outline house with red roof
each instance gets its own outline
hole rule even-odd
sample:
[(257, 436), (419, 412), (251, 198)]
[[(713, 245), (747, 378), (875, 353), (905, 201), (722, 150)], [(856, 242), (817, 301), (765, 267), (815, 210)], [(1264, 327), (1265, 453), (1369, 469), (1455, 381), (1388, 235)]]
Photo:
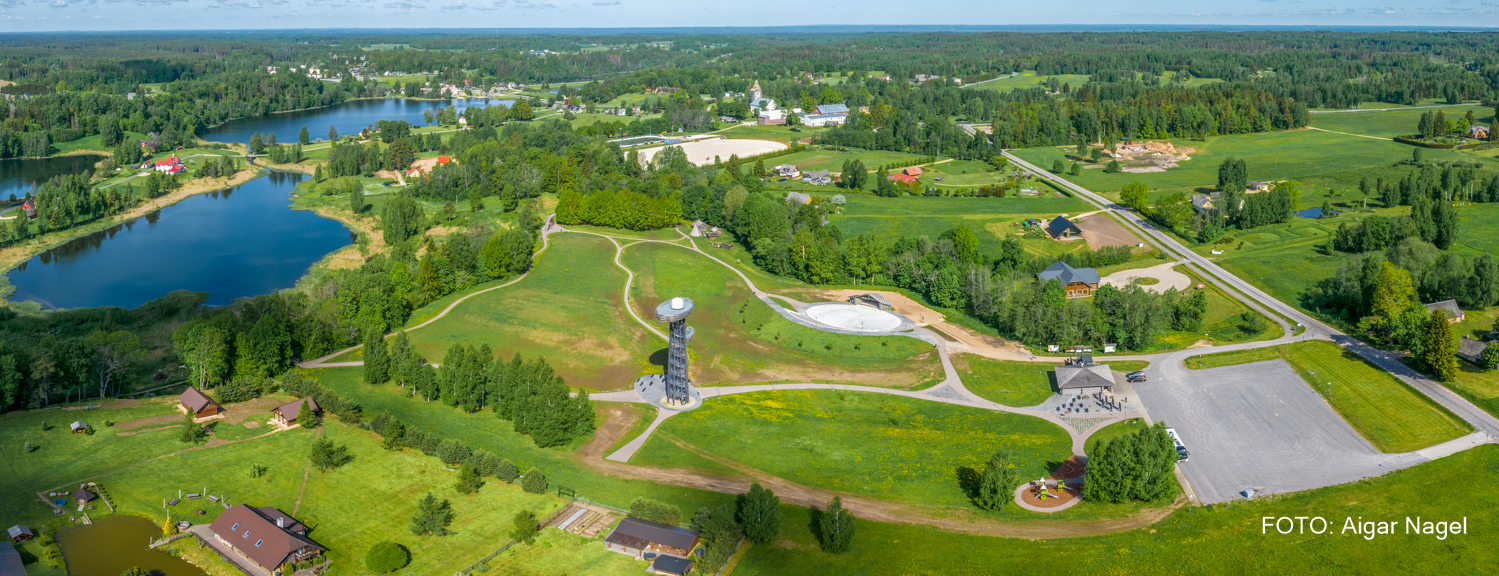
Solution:
[(182, 162), (177, 156), (174, 155), (166, 159), (156, 161), (155, 166), (156, 171), (165, 173), (169, 175), (175, 175), (180, 173), (186, 169)]
[(907, 184), (917, 184), (920, 180), (915, 176), (904, 173), (898, 173), (893, 175), (889, 176), (890, 179), (898, 183)]

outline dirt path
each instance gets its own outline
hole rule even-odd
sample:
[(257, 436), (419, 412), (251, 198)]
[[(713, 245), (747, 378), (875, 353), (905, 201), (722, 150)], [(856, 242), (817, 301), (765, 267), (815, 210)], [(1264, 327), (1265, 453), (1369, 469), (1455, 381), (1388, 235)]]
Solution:
[(600, 460), (612, 446), (634, 427), (640, 416), (640, 410), (634, 406), (615, 403), (605, 407), (605, 420), (596, 430), (593, 439), (578, 450), (577, 455), (586, 460)]
[[(292, 516), (296, 515), (305, 490), (307, 482), (310, 476), (311, 458), (309, 454), (306, 466), (304, 469), (304, 478), (299, 488), (299, 492), (293, 508)], [(325, 428), (319, 427), (315, 436), (314, 441), (320, 438)]]
[(734, 470), (740, 476), (723, 476), (682, 469), (668, 469), (627, 465), (602, 460), (597, 457), (632, 427), (638, 417), (623, 410), (611, 410), (593, 440), (578, 451), (582, 462), (597, 472), (620, 477), (729, 494), (743, 494), (753, 481), (773, 490), (782, 502), (820, 510), (834, 495), (842, 497), (845, 507), (862, 519), (888, 523), (924, 525), (947, 531), (987, 536), (1036, 539), (1050, 539), (1092, 536), (1131, 530), (1154, 524), (1185, 504), (1185, 500), (1180, 498), (1166, 507), (1145, 509), (1125, 518), (1072, 521), (1003, 521), (980, 517), (971, 511), (944, 509), (937, 513), (901, 504), (801, 485), (702, 449), (669, 436), (662, 436), (682, 448)]
[(1389, 141), (1393, 141), (1393, 139), (1389, 138), (1358, 134), (1324, 129), (1307, 125), (1307, 129), (1330, 133), (1378, 140)]

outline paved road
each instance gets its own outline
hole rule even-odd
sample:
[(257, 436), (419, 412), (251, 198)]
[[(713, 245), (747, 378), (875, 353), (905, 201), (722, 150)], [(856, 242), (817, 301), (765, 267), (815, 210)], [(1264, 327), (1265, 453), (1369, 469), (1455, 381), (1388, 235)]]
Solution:
[[(1254, 285), (1233, 275), (1203, 256), (1194, 252), (1128, 210), (1099, 195), (1039, 168), (1005, 151), (1011, 162), (1077, 194), (1081, 198), (1101, 208), (1124, 224), (1152, 240), (1164, 251), (1193, 268), (1206, 272), (1216, 285), (1225, 286), (1245, 297), (1245, 303), (1258, 310), (1269, 309), (1306, 327), (1306, 332), (1294, 340), (1313, 339), (1330, 340), (1386, 370), (1465, 420), (1491, 439), (1499, 439), (1499, 420), (1450, 390), (1404, 365), (1391, 353), (1373, 348), (1272, 297)], [(1256, 347), (1288, 340), (1284, 337), (1275, 341), (1259, 343)], [(1285, 321), (1276, 318), (1284, 327)]]

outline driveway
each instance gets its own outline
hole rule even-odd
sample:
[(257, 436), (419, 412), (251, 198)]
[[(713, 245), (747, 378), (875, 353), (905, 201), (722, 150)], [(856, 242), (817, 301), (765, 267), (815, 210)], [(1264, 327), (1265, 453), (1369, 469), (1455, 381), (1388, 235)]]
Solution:
[(1187, 290), (1191, 285), (1191, 279), (1186, 275), (1173, 269), (1179, 262), (1170, 262), (1145, 268), (1118, 271), (1105, 277), (1100, 282), (1121, 289), (1136, 283), (1136, 278), (1148, 278), (1156, 280), (1155, 284), (1141, 285), (1143, 289), (1158, 293), (1163, 293), (1170, 289), (1174, 288), (1179, 291)]
[(1152, 418), (1176, 429), (1192, 458), (1178, 466), (1203, 504), (1231, 501), (1247, 488), (1262, 494), (1284, 493), (1346, 483), (1422, 463), (1429, 459), (1417, 453), (1381, 454), (1338, 415), (1284, 360), (1276, 360), (1203, 370), (1189, 370), (1174, 361), (1148, 368), (1149, 381), (1136, 384), (1136, 392)]

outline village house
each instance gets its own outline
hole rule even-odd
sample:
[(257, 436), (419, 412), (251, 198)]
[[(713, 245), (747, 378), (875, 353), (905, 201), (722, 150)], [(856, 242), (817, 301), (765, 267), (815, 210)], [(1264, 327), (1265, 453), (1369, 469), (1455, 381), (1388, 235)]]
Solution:
[(1100, 277), (1095, 268), (1074, 268), (1064, 262), (1058, 261), (1049, 266), (1044, 270), (1036, 275), (1038, 282), (1056, 281), (1060, 283), (1067, 298), (1082, 297), (1090, 296), (1100, 285)]
[(35, 199), (27, 197), (22, 203), (21, 207), (28, 219), (35, 219), (37, 215), (36, 204)]
[(225, 548), (270, 574), (276, 576), (291, 572), (284, 569), (294, 564), (320, 556), (326, 549), (307, 538), (307, 527), (276, 508), (270, 507), (255, 508), (242, 504), (228, 509), (208, 527), (216, 542), (214, 547), (223, 552)]
[(221, 406), (194, 387), (190, 387), (179, 396), (179, 408), (187, 413), (192, 414), (195, 419), (205, 418), (218, 415), (223, 411)]
[(698, 546), (700, 536), (699, 532), (674, 526), (627, 517), (618, 524), (605, 539), (606, 549), (641, 558), (647, 553), (653, 553), (657, 555), (668, 555), (685, 558)]
[(783, 164), (775, 167), (774, 170), (775, 175), (779, 177), (794, 178), (800, 176), (801, 172), (797, 166), (790, 164)]
[(804, 174), (802, 180), (805, 183), (816, 185), (825, 185), (831, 183), (830, 170), (819, 170)]
[(919, 179), (915, 176), (903, 172), (895, 174), (889, 176), (889, 179), (898, 183), (907, 184), (919, 184)]
[(810, 204), (812, 199), (809, 194), (797, 192), (788, 192), (785, 200), (790, 203), (797, 204)]
[(272, 409), (272, 423), (282, 427), (289, 427), (299, 423), (299, 419), (316, 418), (321, 409), (311, 397), (298, 399)]
[(1449, 323), (1458, 323), (1465, 320), (1465, 313), (1461, 310), (1456, 301), (1451, 299), (1443, 301), (1427, 304), (1428, 314), (1432, 311), (1441, 310), (1447, 317)]
[(1469, 138), (1482, 139), (1489, 139), (1490, 135), (1490, 128), (1485, 126), (1476, 126), (1470, 126), (1467, 134)]
[(1467, 336), (1463, 336), (1459, 344), (1456, 354), (1459, 357), (1473, 364), (1482, 365), (1482, 356), (1487, 347), (1486, 343)]
[(166, 159), (156, 161), (155, 166), (155, 170), (170, 175), (175, 175), (181, 173), (185, 168), (180, 159), (174, 155)]
[(5, 541), (0, 541), (0, 576), (27, 576), (27, 572), (24, 566), (23, 558), (11, 542)]

